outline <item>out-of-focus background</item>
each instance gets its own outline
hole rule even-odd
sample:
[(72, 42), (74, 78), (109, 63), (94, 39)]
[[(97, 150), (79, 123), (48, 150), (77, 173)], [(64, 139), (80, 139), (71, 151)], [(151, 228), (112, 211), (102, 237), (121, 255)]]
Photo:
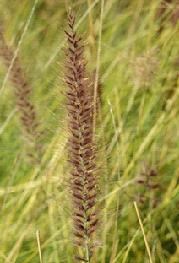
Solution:
[[(0, 259), (0, 263), (32, 263), (41, 262), (45, 263), (72, 262), (73, 244), (69, 204), (70, 195), (68, 185), (68, 165), (66, 161), (66, 145), (68, 134), (66, 123), (64, 72), (64, 50), (66, 43), (64, 31), (67, 24), (67, 11), (72, 8), (77, 18), (77, 28), (85, 40), (85, 55), (88, 62), (87, 68), (92, 75), (98, 69), (101, 89), (101, 102), (96, 134), (100, 196), (99, 198), (101, 223), (98, 240), (96, 243), (97, 251), (95, 262), (105, 263), (148, 263), (179, 263), (179, 189), (178, 185), (179, 175), (179, 89), (178, 85), (179, 51), (179, 5), (178, 0), (153, 0), (149, 1), (141, 0), (78, 0), (74, 1), (52, 0), (0, 0), (0, 14), (1, 28), (7, 45), (11, 47), (19, 61), (28, 82), (32, 89), (32, 99), (43, 134), (42, 139), (43, 150), (41, 154), (41, 164), (32, 161), (26, 153), (28, 142), (25, 140), (17, 108), (13, 82), (9, 80), (10, 68), (5, 66), (2, 57), (0, 61)], [(136, 202), (144, 232), (142, 230), (134, 202)], [(39, 250), (43, 256), (40, 260)]]

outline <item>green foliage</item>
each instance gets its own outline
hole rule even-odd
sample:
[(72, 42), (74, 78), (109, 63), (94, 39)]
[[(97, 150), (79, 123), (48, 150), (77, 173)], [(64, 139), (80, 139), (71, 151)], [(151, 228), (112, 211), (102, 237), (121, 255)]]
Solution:
[(167, 10), (159, 14), (160, 1), (124, 0), (112, 0), (104, 1), (80, 0), (76, 1), (38, 0), (34, 1), (0, 0), (0, 15), (4, 25), (5, 37), (17, 52), (33, 90), (33, 102), (36, 106), (44, 130), (43, 141), (44, 148), (40, 164), (29, 163), (25, 153), (26, 149), (20, 127), (19, 117), (15, 107), (12, 82), (5, 81), (7, 70), (0, 61), (0, 104), (0, 243), (0, 263), (39, 263), (39, 255), (37, 230), (40, 234), (40, 248), (44, 263), (73, 262), (73, 247), (69, 190), (69, 169), (66, 161), (67, 123), (65, 104), (64, 66), (64, 53), (63, 49), (66, 45), (64, 35), (67, 8), (72, 7), (77, 15), (78, 28), (86, 41), (86, 57), (89, 63), (86, 67), (95, 71), (99, 67), (100, 80), (102, 85), (102, 105), (99, 115), (97, 134), (98, 150), (97, 152), (101, 193), (99, 198), (101, 225), (99, 230), (95, 263), (145, 263), (150, 262), (146, 246), (134, 205), (140, 187), (136, 181), (140, 173), (143, 161), (157, 169), (157, 180), (161, 187), (160, 201), (155, 208), (137, 203), (153, 263), (177, 263), (179, 256), (179, 225), (178, 204), (179, 198), (178, 189), (179, 171), (178, 167), (179, 151), (179, 107), (178, 66), (179, 42), (178, 25), (171, 22), (172, 11), (176, 12), (175, 1), (171, 1)]

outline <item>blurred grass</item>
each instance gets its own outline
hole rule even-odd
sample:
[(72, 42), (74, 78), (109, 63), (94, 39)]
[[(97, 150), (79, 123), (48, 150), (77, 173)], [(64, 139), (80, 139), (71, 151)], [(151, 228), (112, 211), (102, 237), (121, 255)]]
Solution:
[[(100, 79), (102, 83), (102, 104), (97, 132), (100, 185), (101, 221), (98, 249), (95, 262), (147, 263), (149, 260), (142, 233), (134, 206), (135, 192), (139, 191), (136, 179), (143, 161), (156, 166), (161, 187), (160, 202), (156, 209), (147, 208), (145, 211), (138, 206), (152, 258), (153, 263), (179, 263), (179, 218), (178, 207), (179, 195), (178, 190), (179, 170), (178, 166), (179, 152), (179, 108), (178, 103), (179, 97), (177, 60), (179, 59), (179, 42), (178, 25), (172, 25), (169, 20), (169, 10), (164, 16), (164, 29), (158, 32), (163, 17), (155, 17), (161, 1), (127, 0), (112, 0), (104, 1), (102, 25), (100, 19), (102, 1), (82, 0), (75, 1), (39, 0), (35, 1), (1, 0), (0, 7), (0, 15), (4, 25), (5, 37), (14, 47), (18, 47), (20, 38), (24, 35), (18, 53), (33, 89), (33, 99), (36, 104), (45, 134), (44, 139), (45, 148), (40, 167), (28, 163), (15, 107), (12, 84), (6, 81), (2, 92), (0, 91), (0, 205), (0, 263), (17, 263), (40, 262), (36, 234), (39, 230), (43, 263), (72, 262), (72, 243), (68, 186), (68, 166), (66, 162), (66, 143), (67, 137), (64, 101), (63, 66), (64, 30), (66, 23), (66, 9), (71, 6), (77, 14), (79, 28), (87, 42), (86, 53), (89, 63), (88, 68), (93, 71), (99, 66)], [(136, 58), (145, 57), (147, 51), (150, 55), (146, 62), (149, 68), (152, 55), (156, 59), (157, 65), (148, 84), (144, 85), (142, 79), (136, 86)], [(1, 62), (0, 69), (0, 87), (2, 87), (7, 71)], [(24, 27), (28, 24), (28, 29), (24, 32)], [(99, 42), (100, 28), (102, 34)]]

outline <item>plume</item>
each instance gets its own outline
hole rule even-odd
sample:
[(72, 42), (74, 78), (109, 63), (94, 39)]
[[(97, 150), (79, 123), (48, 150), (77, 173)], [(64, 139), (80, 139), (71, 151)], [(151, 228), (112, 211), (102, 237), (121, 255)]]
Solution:
[(29, 155), (35, 160), (39, 159), (40, 155), (41, 148), (40, 139), (41, 133), (39, 130), (39, 123), (37, 119), (37, 116), (35, 108), (31, 101), (31, 96), (32, 88), (26, 78), (25, 73), (21, 65), (19, 58), (15, 54), (15, 53), (11, 47), (9, 47), (5, 40), (4, 35), (2, 29), (0, 29), (0, 56), (3, 61), (4, 65), (6, 66), (9, 71), (9, 76), (8, 76), (14, 87), (14, 91), (16, 100), (16, 104), (18, 109), (22, 126), (24, 137), (28, 143), (29, 149)]
[(93, 101), (92, 90), (93, 86), (87, 77), (86, 70), (86, 63), (84, 57), (84, 46), (81, 38), (77, 33), (75, 29), (75, 16), (71, 11), (68, 15), (68, 30), (65, 32), (67, 37), (68, 47), (66, 51), (66, 70), (65, 81), (68, 88), (66, 93), (67, 99), (68, 121), (69, 137), (68, 148), (69, 160), (71, 168), (71, 176), (70, 185), (72, 193), (73, 215), (73, 222), (75, 243), (78, 249), (78, 253), (76, 256), (77, 261), (89, 262), (94, 252), (95, 234), (98, 223), (96, 204), (97, 192), (97, 180), (95, 174), (96, 167), (95, 162), (95, 150), (93, 126)]

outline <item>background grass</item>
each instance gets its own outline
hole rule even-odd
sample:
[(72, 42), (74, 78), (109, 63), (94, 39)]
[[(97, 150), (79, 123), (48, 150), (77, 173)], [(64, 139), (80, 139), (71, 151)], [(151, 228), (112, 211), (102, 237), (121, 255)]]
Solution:
[[(25, 147), (21, 131), (13, 93), (13, 87), (7, 79), (7, 69), (0, 64), (0, 199), (0, 263), (19, 263), (40, 262), (38, 246), (38, 233), (40, 233), (40, 246), (44, 263), (72, 262), (72, 244), (68, 180), (68, 165), (66, 161), (66, 144), (67, 138), (65, 101), (64, 94), (65, 88), (63, 82), (64, 54), (63, 50), (65, 46), (64, 31), (66, 24), (66, 11), (70, 5), (77, 14), (78, 28), (86, 40), (86, 56), (89, 62), (87, 67), (92, 71), (98, 69), (102, 86), (102, 105), (99, 114), (97, 133), (100, 186), (101, 225), (99, 231), (99, 238), (97, 254), (94, 262), (144, 263), (148, 262), (175, 263), (179, 262), (179, 194), (178, 190), (179, 170), (178, 164), (179, 156), (179, 90), (177, 81), (179, 53), (179, 42), (178, 25), (171, 24), (170, 17), (174, 4), (169, 5), (165, 13), (161, 16), (156, 15), (161, 1), (127, 0), (110, 0), (106, 1), (80, 0), (76, 1), (40, 0), (32, 1), (0, 0), (0, 15), (4, 25), (5, 36), (8, 42), (16, 48), (28, 78), (33, 88), (33, 101), (36, 105), (44, 134), (43, 140), (44, 148), (41, 165), (30, 164), (25, 154)], [(157, 207), (153, 209), (149, 203), (152, 197), (148, 196), (145, 206), (137, 204), (150, 252), (150, 260), (134, 203), (141, 190), (136, 180), (140, 173), (143, 161), (157, 170), (157, 179), (161, 187), (157, 194)]]

